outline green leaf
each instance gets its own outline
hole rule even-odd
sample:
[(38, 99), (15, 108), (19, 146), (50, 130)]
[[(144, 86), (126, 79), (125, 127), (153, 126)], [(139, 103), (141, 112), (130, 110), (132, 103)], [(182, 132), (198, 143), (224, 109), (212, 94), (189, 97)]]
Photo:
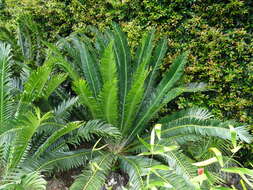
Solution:
[(222, 154), (217, 148), (213, 147), (209, 148), (209, 150), (213, 152), (214, 152), (215, 155), (221, 167), (225, 166), (224, 165)]

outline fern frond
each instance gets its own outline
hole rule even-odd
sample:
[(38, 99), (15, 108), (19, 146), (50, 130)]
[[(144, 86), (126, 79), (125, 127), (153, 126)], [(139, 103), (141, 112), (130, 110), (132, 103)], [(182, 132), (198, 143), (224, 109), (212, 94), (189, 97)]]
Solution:
[(70, 190), (100, 190), (103, 185), (104, 185), (106, 178), (109, 173), (111, 169), (111, 165), (112, 165), (115, 159), (113, 155), (111, 154), (104, 154), (106, 155), (102, 155), (95, 158), (89, 163), (88, 169), (83, 171), (81, 175), (77, 178), (73, 184), (71, 185)]

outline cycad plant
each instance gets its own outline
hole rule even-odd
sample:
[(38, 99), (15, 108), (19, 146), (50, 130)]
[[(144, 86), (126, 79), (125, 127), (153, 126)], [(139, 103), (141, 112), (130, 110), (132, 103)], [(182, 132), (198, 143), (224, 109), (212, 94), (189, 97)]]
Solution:
[[(183, 93), (200, 91), (205, 88), (203, 83), (195, 83), (184, 85), (179, 82), (182, 76), (187, 59), (187, 53), (180, 54), (173, 62), (168, 71), (163, 76), (159, 76), (159, 69), (167, 50), (167, 40), (163, 39), (154, 46), (154, 31), (145, 35), (142, 40), (134, 55), (131, 54), (126, 37), (118, 25), (114, 24), (112, 31), (108, 30), (104, 33), (97, 32), (95, 44), (83, 35), (74, 34), (67, 38), (59, 41), (58, 48), (48, 45), (58, 60), (58, 65), (66, 71), (73, 80), (73, 89), (79, 97), (79, 101), (90, 114), (90, 118), (103, 120), (117, 128), (121, 137), (115, 142), (108, 138), (102, 138), (96, 146), (101, 145), (101, 154), (93, 159), (87, 167), (70, 188), (72, 190), (99, 190), (103, 186), (110, 171), (117, 166), (121, 172), (125, 172), (130, 177), (126, 188), (133, 190), (145, 189), (145, 179), (150, 163), (166, 164), (173, 170), (162, 171), (163, 177), (167, 179), (171, 189), (193, 189), (192, 179), (197, 175), (197, 168), (190, 163), (197, 161), (185, 147), (190, 142), (195, 144), (211, 137), (225, 140), (230, 139), (230, 131), (227, 126), (232, 122), (222, 122), (211, 118), (211, 114), (205, 110), (195, 108), (178, 112), (167, 116), (159, 120), (162, 125), (162, 144), (169, 147), (173, 146), (182, 147), (176, 150), (168, 149), (163, 155), (147, 156), (136, 156), (140, 153), (146, 148), (137, 140), (137, 136), (142, 136), (143, 139), (149, 140), (146, 130), (150, 129), (150, 123), (164, 106)], [(235, 127), (236, 131), (240, 140), (250, 142), (251, 138), (244, 127)], [(95, 133), (101, 134), (105, 128), (96, 129)], [(64, 53), (66, 58), (60, 55)]]
[[(12, 71), (16, 65), (11, 56), (11, 46), (0, 42), (0, 168), (0, 189), (7, 190), (15, 190), (19, 189), (28, 190), (44, 190), (46, 187), (46, 182), (40, 172), (50, 173), (56, 170), (66, 170), (83, 165), (90, 156), (90, 150), (70, 150), (68, 144), (76, 144), (78, 140), (74, 139), (72, 135), (66, 135), (85, 125), (81, 122), (75, 121), (71, 122), (67, 122), (68, 109), (76, 102), (77, 98), (71, 98), (66, 100), (54, 107), (45, 105), (53, 92), (66, 78), (67, 74), (57, 73), (54, 69), (54, 58), (48, 58), (43, 65), (34, 70), (27, 67), (23, 68), (20, 76), (15, 76)], [(94, 122), (85, 124), (86, 131), (80, 130), (83, 133), (78, 135), (83, 138), (89, 138), (93, 134), (92, 130), (86, 130), (90, 127), (94, 125)], [(95, 124), (97, 126), (111, 127), (98, 121)], [(41, 110), (47, 110), (43, 114)]]

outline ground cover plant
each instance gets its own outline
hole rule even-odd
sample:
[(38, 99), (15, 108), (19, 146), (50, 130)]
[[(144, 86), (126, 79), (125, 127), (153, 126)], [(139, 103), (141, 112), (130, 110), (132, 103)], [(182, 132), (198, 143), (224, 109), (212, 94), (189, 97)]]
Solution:
[[(199, 159), (187, 145), (192, 143), (196, 145), (195, 150), (201, 147), (204, 140), (209, 140), (218, 146), (223, 146), (231, 137), (229, 125), (233, 125), (240, 141), (251, 142), (251, 137), (244, 126), (232, 121), (223, 122), (218, 120), (212, 119), (210, 114), (206, 110), (195, 108), (174, 113), (159, 119), (163, 127), (161, 136), (164, 140), (160, 143), (169, 149), (162, 156), (158, 154), (151, 158), (144, 153), (141, 157), (137, 155), (146, 149), (135, 138), (144, 134), (144, 140), (149, 138), (144, 131), (149, 129), (149, 124), (159, 111), (173, 99), (185, 92), (195, 92), (204, 89), (204, 83), (192, 83), (187, 85), (180, 83), (187, 57), (187, 53), (183, 53), (174, 60), (168, 72), (160, 80), (158, 76), (158, 69), (161, 64), (167, 48), (166, 39), (161, 40), (156, 47), (153, 42), (154, 32), (146, 34), (134, 55), (131, 55), (126, 36), (115, 23), (112, 31), (108, 30), (104, 33), (98, 33), (94, 44), (81, 34), (75, 34), (60, 40), (57, 47), (48, 44), (53, 56), (58, 57), (58, 65), (69, 74), (72, 81), (72, 87), (79, 98), (79, 102), (89, 114), (90, 119), (99, 119), (105, 121), (117, 129), (117, 137), (113, 142), (108, 136), (111, 132), (106, 128), (95, 128), (94, 134), (108, 133), (93, 146), (100, 146), (100, 155), (93, 158), (83, 172), (75, 181), (70, 189), (74, 190), (85, 189), (99, 189), (105, 184), (106, 178), (115, 166), (118, 170), (127, 174), (129, 178), (126, 188), (133, 189), (145, 189), (145, 184), (144, 180), (150, 163), (167, 164), (173, 170), (166, 170), (164, 174), (168, 184), (175, 189), (194, 189), (193, 179), (197, 174), (197, 168), (192, 165), (193, 160)], [(207, 150), (202, 150), (202, 156), (208, 156)], [(172, 147), (179, 147), (175, 151)], [(114, 136), (113, 131), (110, 136)]]

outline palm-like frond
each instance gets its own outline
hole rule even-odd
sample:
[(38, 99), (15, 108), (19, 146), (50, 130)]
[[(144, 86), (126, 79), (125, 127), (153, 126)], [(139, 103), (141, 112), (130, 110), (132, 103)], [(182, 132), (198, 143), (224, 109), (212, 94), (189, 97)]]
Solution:
[(97, 156), (99, 153), (93, 150), (93, 151), (89, 149), (79, 149), (81, 150), (69, 151), (51, 151), (44, 153), (41, 157), (37, 159), (31, 158), (27, 158), (23, 164), (22, 163), (22, 168), (26, 168), (27, 170), (34, 171), (46, 171), (50, 173), (53, 171), (65, 171), (82, 166), (89, 160), (92, 159), (93, 156)]
[(35, 160), (36, 159), (51, 145), (57, 141), (57, 139), (58, 139), (64, 135), (74, 130), (79, 128), (81, 125), (81, 123), (79, 122), (73, 122), (69, 123), (65, 126), (62, 128), (58, 130), (54, 133), (48, 138), (47, 139), (37, 150), (34, 154), (33, 156)]
[(128, 174), (129, 178), (128, 187), (133, 190), (135, 190), (144, 189), (145, 185), (145, 182), (143, 178), (142, 177), (147, 174), (147, 171), (150, 166), (152, 163), (153, 162), (149, 159), (144, 157), (130, 156), (121, 156), (120, 159), (120, 166), (123, 171)]
[(140, 104), (143, 97), (144, 91), (144, 83), (148, 73), (146, 69), (145, 70), (146, 62), (144, 62), (139, 66), (134, 74), (133, 78), (132, 85), (128, 93), (126, 98), (125, 115), (124, 124), (122, 129), (124, 134), (126, 132), (127, 132), (130, 130), (132, 130), (130, 126), (132, 126), (134, 119), (136, 116), (139, 109)]
[(104, 185), (106, 178), (106, 177), (111, 169), (111, 165), (112, 165), (115, 159), (113, 155), (109, 153), (97, 157), (92, 160), (89, 164), (88, 169), (83, 171), (81, 175), (77, 178), (70, 188), (70, 190), (100, 190), (103, 185)]
[(193, 118), (201, 120), (205, 120), (209, 119), (213, 117), (211, 113), (206, 109), (200, 108), (194, 107), (196, 108), (192, 108), (188, 109), (173, 113), (169, 115), (164, 117), (157, 122), (160, 123), (167, 123), (178, 119), (187, 118)]
[(101, 105), (100, 105), (103, 112), (104, 118), (107, 122), (117, 126), (118, 120), (118, 88), (117, 83), (118, 83), (116, 70), (116, 66), (114, 54), (113, 49), (113, 42), (111, 42), (105, 49), (101, 60), (101, 64), (100, 69), (101, 67), (101, 73), (104, 85), (102, 90), (99, 96), (100, 97)]
[(12, 106), (10, 93), (9, 93), (11, 89), (11, 85), (10, 74), (11, 76), (10, 66), (11, 64), (9, 60), (11, 55), (10, 54), (11, 51), (10, 46), (3, 43), (0, 43), (0, 128), (4, 127), (6, 123), (10, 118), (12, 115)]
[(123, 125), (123, 121), (125, 117), (125, 110), (127, 93), (129, 88), (130, 74), (130, 65), (131, 57), (130, 50), (128, 45), (127, 40), (125, 35), (117, 24), (113, 24), (113, 38), (115, 43), (114, 45), (114, 49), (116, 60), (117, 68), (119, 77), (119, 81), (120, 105), (120, 109), (119, 107), (120, 113), (120, 118), (121, 118), (120, 123), (120, 127), (121, 129)]
[(89, 140), (91, 140), (93, 136), (94, 135), (98, 135), (96, 136), (107, 138), (112, 140), (113, 139), (119, 139), (121, 138), (121, 134), (118, 128), (114, 127), (110, 124), (108, 124), (102, 121), (98, 120), (90, 120), (84, 125), (78, 129), (77, 135), (84, 139)]
[[(211, 136), (229, 140), (231, 137), (230, 131), (227, 126), (232, 123), (227, 122), (223, 122), (216, 120), (201, 120), (194, 118), (190, 118), (184, 117), (181, 119), (179, 119), (166, 123), (163, 124), (164, 129), (162, 135), (165, 137), (170, 137), (175, 135), (186, 134), (193, 134), (205, 136)], [(245, 128), (241, 127), (235, 128), (236, 132), (237, 131), (239, 139), (243, 141), (244, 141), (248, 143), (251, 142), (252, 138)]]
[(74, 82), (74, 87), (73, 87), (75, 92), (79, 95), (79, 99), (81, 103), (82, 104), (88, 107), (94, 119), (95, 118), (100, 118), (101, 113), (100, 115), (99, 105), (97, 101), (93, 95), (92, 92), (89, 87), (86, 81), (82, 79), (81, 79)]
[(6, 185), (0, 185), (0, 189), (3, 190), (24, 189), (22, 190), (46, 190), (46, 181), (43, 177), (39, 172), (30, 172), (30, 173), (20, 170), (18, 171), (17, 171), (11, 175), (6, 179), (5, 180)]
[[(153, 46), (154, 32), (156, 31), (152, 30), (154, 31), (148, 33), (144, 35), (142, 39), (141, 44), (137, 49), (135, 61), (135, 63), (134, 67), (136, 67), (137, 68), (140, 64), (144, 62), (149, 63), (150, 60), (152, 55)], [(148, 65), (147, 63), (146, 65)]]
[(29, 150), (29, 146), (31, 139), (34, 134), (36, 130), (41, 124), (43, 122), (49, 118), (51, 116), (48, 114), (46, 114), (41, 117), (40, 112), (37, 108), (36, 110), (36, 114), (29, 112), (17, 121), (17, 126), (21, 127), (21, 129), (17, 135), (15, 139), (14, 144), (11, 150), (10, 155), (7, 166), (6, 165), (7, 172), (11, 170), (16, 168), (19, 164), (21, 164), (25, 156), (27, 151)]
[(43, 67), (38, 67), (38, 69), (32, 72), (24, 86), (23, 101), (26, 102), (31, 102), (35, 100), (37, 98), (41, 97), (43, 92), (43, 89), (48, 79), (52, 69), (50, 61), (47, 62), (49, 63), (42, 66)]
[(77, 51), (79, 52), (79, 56), (78, 58), (80, 59), (78, 63), (79, 63), (85, 77), (90, 88), (91, 89), (94, 96), (97, 97), (101, 88), (101, 83), (100, 74), (98, 70), (98, 64), (97, 66), (93, 57), (89, 51), (87, 47), (84, 43), (77, 39), (73, 39), (73, 42), (75, 46)]
[(56, 74), (50, 77), (50, 79), (47, 83), (45, 88), (44, 89), (44, 93), (43, 91), (44, 97), (45, 99), (49, 99), (48, 98), (55, 90), (60, 84), (66, 80), (67, 76), (66, 74), (62, 73), (60, 74)]
[(59, 103), (57, 107), (55, 107), (53, 112), (55, 116), (55, 118), (57, 121), (61, 120), (65, 120), (67, 114), (68, 115), (69, 115), (69, 111), (76, 103), (78, 99), (78, 97), (72, 97), (70, 98), (69, 98), (65, 100), (63, 100), (60, 104)]
[(155, 84), (155, 80), (157, 76), (157, 72), (159, 68), (166, 53), (168, 47), (167, 46), (167, 40), (163, 39), (158, 43), (158, 44), (155, 50), (154, 57), (150, 59), (152, 59), (150, 67), (151, 70), (148, 77), (146, 81), (146, 85), (144, 99), (149, 96), (152, 91), (152, 87), (153, 88)]
[(76, 67), (72, 64), (70, 63), (66, 60), (65, 59), (61, 54), (61, 53), (56, 46), (53, 45), (48, 43), (45, 43), (51, 52), (51, 55), (55, 55), (56, 59), (55, 57), (56, 65), (57, 65), (61, 67), (64, 71), (68, 73), (70, 77), (74, 80), (78, 80), (80, 77), (78, 73), (77, 71), (76, 73)]
[(182, 153), (181, 152), (177, 150), (178, 151), (170, 151), (162, 154), (161, 156), (168, 165), (173, 169), (174, 169), (177, 175), (182, 176), (189, 185), (190, 186), (192, 186), (190, 180), (197, 176), (197, 167), (196, 167), (192, 165), (192, 161)]

